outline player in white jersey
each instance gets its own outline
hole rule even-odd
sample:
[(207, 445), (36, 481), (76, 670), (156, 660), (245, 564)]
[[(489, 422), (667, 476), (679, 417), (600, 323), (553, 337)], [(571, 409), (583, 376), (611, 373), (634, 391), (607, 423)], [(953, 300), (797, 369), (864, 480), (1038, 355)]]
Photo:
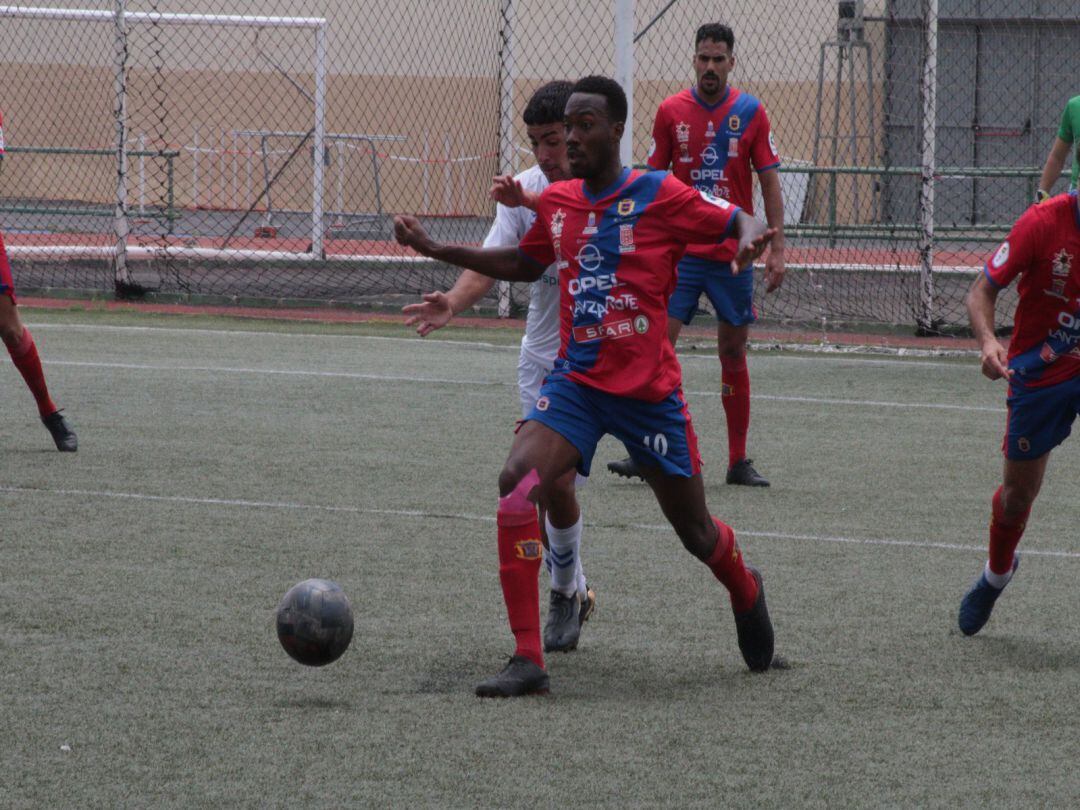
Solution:
[[(513, 177), (496, 177), (492, 187), (492, 197), (500, 201), (493, 224), (483, 244), (486, 248), (516, 246), (532, 226), (536, 213), (521, 204), (522, 193), (538, 195), (552, 182), (571, 178), (566, 153), (563, 113), (572, 85), (568, 82), (551, 82), (538, 89), (527, 104), (523, 117), (537, 165)], [(559, 482), (558, 493), (541, 522), (552, 585), (548, 615), (544, 630), (544, 651), (568, 651), (576, 648), (581, 626), (595, 608), (595, 593), (587, 586), (580, 558), (581, 514), (575, 491), (587, 479), (572, 472)], [(558, 271), (553, 263), (531, 287), (529, 308), (518, 361), (518, 386), (523, 419), (534, 408), (543, 380), (553, 368), (560, 344)], [(405, 305), (406, 325), (414, 325), (422, 337), (447, 324), (453, 316), (474, 305), (490, 291), (495, 281), (490, 278), (466, 269), (448, 292), (425, 293), (422, 303)]]

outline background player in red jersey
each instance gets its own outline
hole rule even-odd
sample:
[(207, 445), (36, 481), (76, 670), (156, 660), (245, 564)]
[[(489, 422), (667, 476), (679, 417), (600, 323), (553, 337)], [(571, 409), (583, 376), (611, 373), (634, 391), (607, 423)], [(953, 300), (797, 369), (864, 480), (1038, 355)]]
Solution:
[(547, 692), (549, 683), (539, 642), (537, 571), (540, 564), (539, 528), (530, 496), (545, 506), (555, 481), (574, 468), (587, 475), (597, 443), (606, 432), (620, 439), (641, 465), (661, 507), (686, 548), (703, 562), (729, 590), (740, 650), (751, 671), (764, 671), (772, 664), (773, 636), (760, 573), (745, 564), (731, 528), (711, 516), (706, 504), (695, 435), (681, 390), (681, 370), (665, 330), (668, 300), (675, 283), (675, 264), (690, 239), (712, 232), (719, 240), (735, 232), (740, 260), (749, 261), (762, 253), (773, 233), (736, 207), (688, 188), (664, 172), (641, 173), (621, 166), (618, 153), (628, 105), (621, 87), (610, 78), (588, 77), (576, 83), (565, 112), (567, 150), (574, 181), (553, 183), (540, 196), (536, 221), (517, 248), (482, 248), (434, 243), (412, 216), (395, 218), (396, 238), (419, 252), (502, 280), (533, 281), (553, 262), (558, 264), (561, 300), (560, 351), (554, 370), (544, 382), (539, 400), (516, 435), (499, 480), (498, 537), (501, 585), (517, 647), (506, 668), (476, 687), (480, 696), (514, 696)]
[[(53, 438), (58, 450), (65, 452), (77, 451), (77, 437), (65, 418), (50, 397), (36, 345), (30, 332), (22, 323), (17, 309), (14, 283), (3, 240), (0, 234), (0, 338), (6, 347), (14, 364), (21, 374), (36, 401), (41, 419)], [(4, 157), (4, 146), (2, 122), (0, 117), (0, 170), (2, 170)]]
[[(959, 626), (966, 635), (974, 635), (987, 623), (995, 602), (1018, 568), (1019, 558), (1015, 553), (1034, 501), (1040, 489), (1051, 450), (1066, 440), (1080, 407), (1080, 247), (1080, 210), (1075, 190), (1027, 209), (970, 289), (967, 302), (971, 323), (981, 348), (982, 373), (992, 380), (1004, 378), (1009, 382), (1007, 428), (1003, 444), (1004, 460), (1003, 483), (993, 495), (989, 540), (989, 558), (981, 574), (963, 598), (959, 612)], [(1019, 297), (1008, 351), (998, 340), (994, 331), (995, 302), (1000, 291), (1018, 277)]]
[[(783, 226), (784, 210), (778, 173), (779, 161), (765, 108), (758, 99), (729, 85), (727, 79), (735, 64), (733, 31), (725, 25), (713, 23), (701, 26), (696, 33), (693, 65), (697, 84), (664, 100), (657, 111), (648, 163), (654, 169), (668, 169), (685, 184), (733, 202), (747, 212), (753, 214), (752, 171), (758, 172), (767, 223), (776, 230), (765, 264), (766, 289), (770, 292), (781, 286), (785, 272)], [(748, 326), (755, 320), (752, 267), (734, 263), (737, 246), (733, 239), (720, 244), (691, 245), (679, 265), (678, 285), (669, 305), (668, 333), (673, 344), (677, 341), (682, 327), (694, 318), (702, 292), (708, 296), (718, 319), (718, 351), (721, 367), (722, 401), (726, 417), (729, 454), (727, 484), (766, 486), (770, 483), (756, 471), (746, 453), (750, 416), (750, 382), (747, 364)], [(609, 470), (627, 477), (639, 474), (631, 459), (609, 463)]]

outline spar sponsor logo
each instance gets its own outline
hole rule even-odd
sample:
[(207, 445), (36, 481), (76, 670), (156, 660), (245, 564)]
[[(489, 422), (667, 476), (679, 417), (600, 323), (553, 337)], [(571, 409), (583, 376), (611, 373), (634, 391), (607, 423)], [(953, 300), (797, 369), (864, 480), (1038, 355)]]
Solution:
[(615, 340), (633, 336), (637, 333), (631, 319), (625, 319), (606, 323), (576, 326), (572, 330), (574, 341), (580, 344), (604, 340)]

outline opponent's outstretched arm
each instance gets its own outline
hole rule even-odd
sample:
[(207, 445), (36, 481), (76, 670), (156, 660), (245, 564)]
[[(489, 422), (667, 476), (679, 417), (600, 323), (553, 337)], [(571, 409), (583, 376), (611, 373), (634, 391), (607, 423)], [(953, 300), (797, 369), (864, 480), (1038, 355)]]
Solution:
[(421, 303), (408, 304), (403, 307), (403, 313), (407, 316), (405, 322), (406, 326), (415, 326), (419, 335), (424, 336), (444, 326), (455, 316), (476, 304), (489, 292), (496, 282), (491, 278), (466, 269), (461, 274), (452, 288), (447, 292), (436, 291), (423, 294)]
[(415, 217), (400, 214), (394, 218), (394, 234), (399, 244), (410, 247), (425, 256), (471, 270), (497, 280), (531, 282), (540, 278), (546, 268), (538, 263), (530, 261), (515, 247), (480, 247), (439, 243), (432, 240)]

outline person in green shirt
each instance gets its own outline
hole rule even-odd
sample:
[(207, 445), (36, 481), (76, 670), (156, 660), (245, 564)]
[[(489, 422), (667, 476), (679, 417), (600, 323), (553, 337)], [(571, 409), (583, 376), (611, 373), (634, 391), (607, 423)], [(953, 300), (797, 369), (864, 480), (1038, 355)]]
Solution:
[[(1035, 202), (1041, 202), (1050, 196), (1050, 191), (1061, 173), (1067, 156), (1074, 145), (1080, 145), (1080, 96), (1075, 96), (1068, 101), (1064, 109), (1057, 136), (1048, 156), (1040, 180)], [(1073, 159), (1069, 187), (1071, 189), (1077, 188), (1078, 173), (1080, 175), (1080, 149)]]

